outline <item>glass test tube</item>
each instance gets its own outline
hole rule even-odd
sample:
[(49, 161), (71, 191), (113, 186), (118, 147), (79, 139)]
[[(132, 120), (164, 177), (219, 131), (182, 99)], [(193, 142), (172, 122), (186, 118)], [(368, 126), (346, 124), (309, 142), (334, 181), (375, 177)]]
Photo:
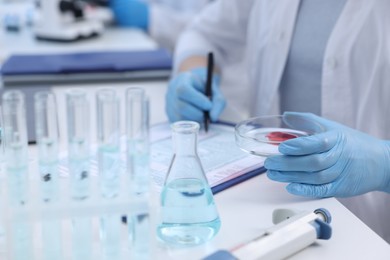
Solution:
[[(90, 133), (89, 124), (89, 104), (86, 92), (82, 89), (70, 89), (67, 93), (67, 117), (68, 139), (68, 161), (71, 185), (71, 195), (74, 200), (83, 200), (89, 198), (89, 188), (90, 178), (89, 174), (90, 166), (90, 148), (89, 137)], [(81, 217), (72, 219), (72, 229), (73, 259), (91, 259), (92, 227), (91, 219), (86, 217)]]
[[(98, 160), (99, 170), (99, 175), (100, 187), (102, 195), (105, 199), (111, 199), (115, 197), (119, 194), (120, 180), (120, 168), (121, 164), (120, 157), (120, 129), (119, 106), (119, 100), (116, 95), (116, 92), (112, 89), (105, 88), (98, 91), (96, 95), (97, 115)], [(100, 231), (103, 248), (103, 259), (120, 259), (121, 231), (120, 215), (115, 213), (111, 214), (108, 213), (100, 218)]]
[[(130, 188), (133, 193), (142, 195), (148, 193), (150, 184), (149, 167), (149, 104), (148, 99), (143, 89), (139, 88), (128, 88), (126, 91), (126, 127), (127, 149), (127, 169), (131, 180)], [(129, 237), (133, 247), (133, 257), (136, 259), (147, 259), (149, 256), (149, 236), (150, 222), (149, 213), (136, 215), (132, 214), (127, 216), (128, 227), (129, 233)]]
[(136, 193), (143, 193), (148, 192), (150, 179), (149, 172), (149, 104), (147, 96), (145, 94), (143, 89), (139, 88), (128, 88), (126, 92), (126, 124), (127, 146), (127, 167), (131, 182), (131, 189)]
[[(43, 200), (47, 203), (58, 203), (59, 195), (58, 156), (59, 148), (58, 149), (59, 137), (56, 99), (53, 93), (46, 91), (41, 91), (34, 94), (35, 114), (36, 136), (39, 158), (39, 170), (40, 174)], [(61, 230), (60, 221), (56, 219), (49, 219), (42, 223), (43, 257), (43, 259), (51, 260), (62, 259)]]
[[(9, 200), (8, 202), (10, 207), (15, 207), (24, 205), (27, 201), (28, 193), (28, 163), (27, 146), (28, 148), (25, 103), (25, 98), (23, 93), (17, 90), (5, 91), (2, 98), (3, 106), (3, 117), (4, 121), (3, 127), (4, 131), (5, 157), (6, 171), (8, 183)], [(31, 234), (31, 228), (25, 215), (17, 214), (9, 229), (11, 233), (8, 233), (10, 246), (9, 248), (12, 259), (27, 259), (32, 255)]]
[(102, 89), (97, 92), (96, 98), (97, 106), (97, 123), (98, 153), (99, 175), (101, 191), (103, 196), (107, 198), (117, 196), (119, 192), (120, 154), (120, 130), (119, 107), (119, 101), (114, 90), (110, 89)]
[(28, 185), (28, 160), (27, 149), (28, 145), (27, 136), (27, 131), (25, 111), (25, 99), (24, 94), (20, 91), (15, 90), (13, 91), (6, 91), (3, 96), (4, 133), (5, 145), (5, 158), (8, 183), (8, 188), (10, 192), (10, 199), (16, 203), (23, 204), (27, 201)]
[(35, 105), (35, 115), (36, 135), (39, 157), (39, 170), (41, 175), (43, 199), (46, 201), (56, 201), (58, 198), (58, 150), (59, 136), (57, 117), (57, 111), (56, 100), (54, 94), (46, 91), (36, 93), (34, 97)]
[(89, 138), (90, 134), (89, 123), (89, 103), (85, 91), (81, 89), (70, 89), (67, 93), (67, 117), (68, 139), (68, 152), (69, 168), (71, 183), (72, 197), (75, 199), (86, 199), (89, 195), (89, 183), (90, 175), (89, 177), (90, 154), (90, 142)]

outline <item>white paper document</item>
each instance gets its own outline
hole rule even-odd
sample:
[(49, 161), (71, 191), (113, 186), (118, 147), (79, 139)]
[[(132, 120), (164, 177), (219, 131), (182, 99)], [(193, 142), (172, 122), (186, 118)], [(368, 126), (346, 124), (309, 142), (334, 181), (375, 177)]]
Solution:
[[(234, 127), (229, 125), (217, 124), (211, 124), (208, 133), (200, 130), (198, 141), (198, 153), (207, 178), (210, 186), (214, 187), (222, 183), (225, 183), (238, 177), (263, 167), (265, 158), (251, 155), (243, 151), (235, 144)], [(161, 187), (163, 185), (173, 153), (171, 134), (171, 130), (168, 124), (162, 124), (153, 127), (151, 130), (151, 167), (153, 179), (157, 185)]]
[[(212, 188), (224, 183), (228, 184), (224, 188), (220, 188), (219, 191), (231, 186), (236, 179), (250, 173), (252, 177), (264, 171), (263, 167), (265, 158), (248, 154), (240, 149), (235, 143), (234, 130), (233, 126), (221, 124), (211, 124), (208, 133), (200, 130), (198, 140), (198, 153), (209, 184)], [(163, 185), (173, 154), (173, 146), (170, 125), (166, 123), (153, 126), (150, 131), (150, 166), (152, 179), (157, 189), (161, 189)], [(92, 176), (98, 175), (98, 166), (96, 154), (96, 149), (93, 149), (94, 153), (91, 160), (91, 165), (90, 172)], [(66, 158), (67, 157), (63, 156), (60, 165), (60, 176), (68, 176), (68, 170)], [(122, 169), (125, 173), (126, 161), (126, 140), (123, 138), (121, 150), (122, 150)], [(240, 182), (248, 178), (242, 178)]]

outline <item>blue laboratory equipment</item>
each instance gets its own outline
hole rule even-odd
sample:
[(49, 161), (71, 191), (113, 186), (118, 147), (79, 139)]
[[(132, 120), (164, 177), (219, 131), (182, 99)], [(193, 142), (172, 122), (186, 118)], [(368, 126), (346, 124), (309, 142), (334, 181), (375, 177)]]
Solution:
[(172, 133), (174, 148), (174, 153), (161, 195), (161, 212), (162, 223), (158, 226), (157, 231), (159, 238), (168, 243), (181, 246), (202, 244), (210, 240), (218, 233), (221, 224), (211, 190), (209, 186), (200, 160), (197, 153), (197, 137), (199, 130), (199, 124), (191, 121), (178, 121), (172, 125)]
[[(5, 161), (8, 192), (8, 200), (7, 202), (9, 207), (22, 208), (27, 204), (29, 188), (28, 169), (28, 161), (27, 146), (28, 148), (25, 103), (25, 98), (23, 92), (16, 90), (5, 91), (2, 98), (3, 108), (3, 122), (5, 150)], [(21, 214), (15, 214), (13, 221), (8, 228), (11, 237), (10, 242), (12, 250), (12, 259), (27, 259), (32, 252), (31, 237), (31, 227)]]
[[(74, 201), (81, 201), (89, 198), (90, 188), (90, 141), (89, 104), (86, 93), (83, 89), (76, 89), (78, 88), (68, 90), (66, 95), (67, 101), (67, 116), (68, 138), (68, 164), (70, 176), (71, 195)], [(87, 217), (81, 217), (79, 218), (74, 218), (72, 222), (73, 228), (72, 232), (73, 252), (74, 259), (89, 259), (91, 256), (91, 240), (92, 226), (91, 219)]]
[[(58, 203), (59, 199), (59, 179), (58, 164), (59, 142), (59, 134), (56, 99), (53, 93), (46, 91), (37, 92), (34, 96), (36, 136), (38, 151), (38, 164), (41, 181), (41, 189), (44, 202), (49, 203)], [(43, 253), (43, 259), (51, 260), (62, 259), (61, 232), (60, 221), (57, 219), (51, 219), (43, 222), (42, 225), (42, 238), (45, 245)]]
[[(131, 196), (147, 196), (149, 192), (150, 180), (149, 157), (149, 102), (147, 96), (142, 88), (127, 88), (126, 93), (126, 127), (127, 149), (127, 169), (130, 180), (130, 184)], [(133, 252), (133, 257), (137, 259), (148, 258), (149, 249), (148, 244), (150, 229), (150, 221), (149, 212), (141, 214), (133, 214), (127, 216), (127, 221), (130, 241), (132, 242)]]
[[(120, 127), (119, 100), (116, 94), (115, 90), (106, 88), (98, 91), (96, 95), (97, 113), (97, 135), (100, 190), (104, 200), (109, 200), (118, 196), (120, 189), (120, 173), (121, 169), (120, 150)], [(107, 213), (100, 218), (100, 231), (103, 247), (103, 254), (104, 259), (118, 259), (120, 254), (121, 227), (120, 215)]]

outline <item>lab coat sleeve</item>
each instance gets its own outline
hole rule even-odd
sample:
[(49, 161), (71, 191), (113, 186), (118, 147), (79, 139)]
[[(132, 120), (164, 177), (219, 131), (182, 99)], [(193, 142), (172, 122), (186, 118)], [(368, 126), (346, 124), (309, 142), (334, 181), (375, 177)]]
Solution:
[(149, 34), (162, 46), (171, 50), (173, 50), (178, 39), (180, 34), (195, 16), (196, 12), (179, 12), (168, 6), (161, 4), (154, 3), (150, 5), (149, 28)]
[(176, 47), (175, 55), (174, 70), (176, 72), (181, 62), (190, 56), (199, 55), (205, 56), (209, 51), (213, 51), (217, 65), (229, 63), (229, 60), (238, 58), (237, 55), (243, 55), (236, 50), (242, 50), (247, 38), (246, 34), (248, 26), (248, 22), (254, 1), (248, 0), (224, 0), (220, 1), (216, 1), (206, 7), (192, 22), (184, 33), (182, 34)]

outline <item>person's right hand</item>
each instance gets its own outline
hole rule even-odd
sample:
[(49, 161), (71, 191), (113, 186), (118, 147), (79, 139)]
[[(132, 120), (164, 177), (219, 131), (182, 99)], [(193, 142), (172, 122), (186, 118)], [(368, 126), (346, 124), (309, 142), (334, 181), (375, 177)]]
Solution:
[(220, 78), (217, 74), (213, 76), (212, 85), (212, 101), (205, 94), (205, 87), (207, 71), (206, 68), (197, 68), (189, 71), (180, 73), (170, 81), (166, 95), (166, 112), (170, 121), (173, 122), (181, 120), (190, 120), (200, 122), (203, 120), (203, 111), (209, 111), (211, 121), (217, 121), (225, 106), (226, 102), (224, 97), (221, 92), (219, 86)]

